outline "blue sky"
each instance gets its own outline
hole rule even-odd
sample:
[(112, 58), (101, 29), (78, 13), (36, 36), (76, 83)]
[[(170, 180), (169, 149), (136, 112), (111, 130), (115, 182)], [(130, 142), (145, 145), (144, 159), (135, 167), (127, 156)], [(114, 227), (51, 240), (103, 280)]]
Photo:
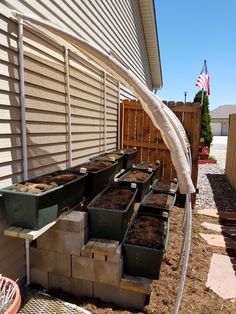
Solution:
[(193, 101), (195, 94), (199, 90), (195, 85), (197, 79), (203, 66), (204, 59), (206, 59), (210, 78), (211, 93), (209, 97), (209, 106), (211, 110), (221, 105), (228, 104), (236, 104), (236, 0), (200, 0), (196, 1), (190, 0), (155, 0), (156, 11), (163, 80), (163, 88), (157, 92), (158, 96), (163, 100), (168, 100), (183, 101), (185, 90), (187, 93), (187, 101)]

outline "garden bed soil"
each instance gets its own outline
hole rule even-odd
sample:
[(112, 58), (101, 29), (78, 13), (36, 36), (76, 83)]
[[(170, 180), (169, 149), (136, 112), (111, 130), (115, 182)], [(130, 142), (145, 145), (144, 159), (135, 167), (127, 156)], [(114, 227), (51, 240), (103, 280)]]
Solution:
[(173, 202), (173, 195), (168, 194), (164, 193), (150, 193), (145, 199), (142, 204), (146, 206), (163, 208), (164, 209), (168, 209), (172, 206)]
[(92, 161), (90, 162), (84, 163), (73, 168), (74, 170), (78, 170), (78, 172), (81, 167), (82, 167), (86, 168), (88, 172), (96, 172), (100, 170), (104, 169), (111, 166), (111, 164), (110, 162), (102, 161)]
[(177, 183), (178, 182), (175, 182), (167, 180), (156, 180), (153, 184), (152, 188), (154, 189), (165, 190), (167, 191), (172, 190), (176, 191)]
[(159, 168), (160, 164), (161, 163), (154, 163), (146, 162), (142, 162), (133, 166), (135, 167), (133, 168), (143, 169), (148, 170), (150, 168), (154, 171), (155, 171)]
[(17, 192), (29, 193), (36, 194), (40, 194), (44, 192), (48, 191), (59, 186), (63, 185), (76, 179), (79, 178), (79, 175), (70, 173), (71, 172), (65, 171), (59, 171), (43, 176), (41, 176), (24, 183), (18, 183), (13, 187), (12, 191)]
[(150, 177), (150, 173), (146, 173), (141, 171), (137, 171), (133, 170), (122, 176), (122, 180), (124, 181), (131, 182), (144, 182)]
[(134, 220), (130, 229), (127, 235), (126, 242), (126, 243), (150, 248), (155, 249), (163, 247), (164, 235), (164, 221), (156, 217), (143, 216), (139, 216), (134, 219)]
[(112, 209), (121, 210), (125, 210), (127, 206), (130, 202), (134, 194), (134, 192), (128, 189), (113, 188), (109, 188), (106, 192), (107, 193), (103, 193), (101, 197), (97, 199), (93, 206), (97, 208)]

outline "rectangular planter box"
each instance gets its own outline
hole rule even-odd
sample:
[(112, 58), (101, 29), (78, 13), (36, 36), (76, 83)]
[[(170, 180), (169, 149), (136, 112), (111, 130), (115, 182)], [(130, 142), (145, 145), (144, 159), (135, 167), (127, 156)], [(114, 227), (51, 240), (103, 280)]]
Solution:
[[(138, 213), (135, 217), (132, 222), (128, 227), (124, 237), (123, 245), (124, 259), (124, 273), (130, 275), (143, 277), (151, 279), (159, 279), (161, 266), (163, 255), (167, 249), (168, 240), (169, 236), (169, 220), (165, 221), (161, 218), (159, 218), (150, 214)], [(139, 245), (131, 243), (128, 243), (128, 237), (134, 225), (139, 217), (149, 217), (153, 219), (158, 219), (163, 222), (163, 236), (160, 245), (155, 248), (150, 247), (145, 245)], [(146, 233), (143, 229), (144, 235)], [(146, 232), (150, 232), (150, 229)]]
[[(126, 186), (130, 186), (131, 183), (136, 183), (137, 185), (138, 191), (136, 197), (136, 201), (139, 202), (142, 200), (145, 195), (145, 194), (149, 189), (151, 182), (153, 174), (152, 172), (149, 172), (145, 170), (141, 170), (131, 169), (132, 170), (128, 170), (117, 177), (118, 183), (121, 185)], [(137, 176), (137, 178), (134, 177)]]
[(141, 162), (132, 166), (134, 167), (132, 168), (140, 170), (145, 170), (152, 169), (153, 175), (152, 179), (152, 183), (158, 178), (158, 174), (160, 166), (160, 162), (150, 162), (145, 161)]
[[(39, 194), (35, 194), (27, 192), (23, 192), (13, 191), (14, 185), (4, 188), (0, 190), (3, 196), (3, 198), (7, 221), (9, 225), (17, 226), (30, 229), (37, 230), (56, 219), (63, 208), (68, 207), (68, 208), (72, 207), (83, 200), (83, 191), (86, 175), (79, 175), (74, 179), (64, 184), (59, 185), (59, 186)], [(59, 171), (38, 177), (28, 181), (36, 184), (39, 183), (42, 178), (50, 176), (56, 173), (60, 174), (64, 171)], [(26, 182), (22, 182), (23, 185)]]
[(118, 172), (122, 169), (123, 163), (123, 154), (113, 153), (115, 152), (109, 152), (111, 153), (106, 153), (90, 158), (91, 161), (97, 160), (102, 161), (116, 162), (116, 172)]
[(158, 179), (154, 181), (152, 185), (152, 189), (157, 191), (164, 192), (176, 193), (176, 192), (178, 188), (178, 183), (177, 179), (169, 180), (158, 180)]
[(160, 217), (167, 218), (169, 217), (171, 210), (174, 205), (176, 198), (176, 194), (165, 192), (166, 193), (153, 190), (151, 190), (144, 198), (141, 203), (139, 210), (140, 213), (144, 213), (156, 215)]
[(125, 148), (127, 149), (123, 149), (114, 151), (114, 153), (122, 154), (124, 155), (123, 160), (123, 169), (125, 169), (126, 170), (131, 168), (134, 163), (135, 165), (138, 153), (137, 149), (133, 148)]
[(89, 224), (90, 233), (91, 237), (107, 239), (122, 241), (129, 221), (133, 213), (134, 205), (134, 201), (137, 193), (137, 189), (135, 189), (123, 186), (114, 185), (110, 185), (94, 198), (87, 207), (88, 212)]
[(115, 177), (117, 163), (115, 162), (92, 160), (94, 161), (87, 162), (76, 166), (72, 168), (70, 168), (70, 171), (74, 173), (80, 173), (80, 168), (86, 168), (87, 174), (84, 190), (84, 195), (87, 197), (93, 197), (96, 195), (107, 185), (114, 182), (114, 175)]

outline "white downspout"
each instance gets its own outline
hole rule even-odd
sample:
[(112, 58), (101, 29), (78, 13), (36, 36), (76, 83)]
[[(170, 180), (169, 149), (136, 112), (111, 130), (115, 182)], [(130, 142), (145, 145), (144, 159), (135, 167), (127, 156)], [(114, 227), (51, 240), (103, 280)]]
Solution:
[(21, 117), (21, 135), (22, 147), (23, 169), (23, 179), (24, 181), (28, 180), (28, 167), (27, 150), (27, 146), (26, 125), (25, 104), (25, 96), (24, 75), (24, 63), (23, 42), (23, 20), (20, 16), (18, 19), (18, 38), (19, 60), (19, 71), (20, 91), (20, 95)]
[(104, 70), (104, 103), (103, 101), (104, 107), (104, 149), (106, 153), (107, 150), (107, 120), (106, 122), (107, 118), (107, 114), (106, 99), (106, 73)]
[(69, 69), (69, 65), (68, 48), (67, 47), (63, 47), (65, 48), (65, 57), (64, 55), (65, 61), (66, 87), (67, 104), (68, 110), (68, 141), (69, 159), (69, 167), (72, 167), (72, 140), (71, 121), (71, 110), (70, 91), (70, 84)]
[(118, 135), (117, 144), (117, 148), (119, 149), (121, 148), (120, 135), (121, 137), (120, 123), (121, 125), (120, 120), (120, 112), (121, 114), (120, 105), (120, 81), (118, 81), (118, 100), (117, 98), (118, 106), (118, 114), (117, 112), (118, 116)]

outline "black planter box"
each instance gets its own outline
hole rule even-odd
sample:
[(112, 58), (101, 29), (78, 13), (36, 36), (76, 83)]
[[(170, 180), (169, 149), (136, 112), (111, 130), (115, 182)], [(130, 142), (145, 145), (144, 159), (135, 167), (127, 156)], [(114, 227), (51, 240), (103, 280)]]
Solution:
[(158, 191), (163, 192), (176, 193), (176, 192), (178, 188), (178, 183), (177, 179), (169, 180), (158, 180), (158, 179), (154, 181), (152, 185), (152, 189)]
[(165, 218), (168, 218), (173, 207), (176, 199), (176, 194), (165, 192), (166, 193), (153, 190), (149, 190), (151, 191), (145, 196), (140, 205), (139, 210), (140, 213), (144, 213), (151, 214)]
[(140, 245), (128, 243), (128, 236), (133, 227), (136, 222), (136, 217), (150, 217), (156, 219), (162, 220), (162, 218), (159, 218), (150, 214), (138, 213), (135, 217), (132, 222), (128, 227), (124, 237), (123, 245), (124, 261), (124, 273), (128, 275), (137, 276), (143, 277), (151, 279), (159, 279), (162, 260), (163, 256), (167, 249), (168, 240), (169, 236), (169, 220), (165, 221), (163, 219), (163, 230), (160, 231), (163, 232), (163, 239), (161, 244), (155, 248), (152, 248), (144, 245)]
[[(93, 197), (96, 195), (107, 185), (114, 182), (114, 175), (115, 177), (117, 163), (115, 162), (114, 162), (94, 160), (76, 166), (72, 168), (70, 168), (70, 171), (74, 173), (80, 173), (80, 168), (86, 168), (87, 174), (84, 190), (84, 196), (87, 197)], [(103, 168), (98, 169), (97, 166), (98, 164), (102, 164)]]
[[(87, 207), (89, 220), (89, 231), (91, 237), (107, 239), (122, 241), (129, 221), (133, 213), (135, 196), (136, 196), (137, 190), (132, 188), (124, 187), (116, 185), (111, 185), (106, 188), (99, 194), (93, 199)], [(118, 208), (110, 208), (115, 206), (114, 205), (109, 207), (109, 203), (104, 209), (96, 205), (100, 200), (104, 201), (109, 202), (109, 198), (113, 196), (113, 204), (115, 196), (117, 199), (117, 195), (113, 195), (117, 191), (119, 192), (116, 207)], [(130, 199), (128, 203), (123, 208), (119, 208), (123, 196), (126, 191), (130, 191)], [(112, 203), (112, 198), (110, 201), (110, 206)]]
[(135, 165), (136, 161), (138, 152), (137, 149), (131, 148), (125, 148), (127, 149), (123, 149), (114, 151), (114, 153), (123, 154), (123, 169), (125, 169), (126, 170), (131, 168), (134, 163)]
[(116, 162), (116, 172), (118, 172), (122, 169), (123, 163), (123, 155), (118, 153), (110, 152), (111, 153), (106, 153), (90, 158), (91, 161), (97, 160), (102, 161)]
[[(84, 175), (77, 175), (76, 178), (64, 184), (58, 184), (59, 186), (42, 193), (38, 194), (23, 192), (13, 191), (14, 185), (4, 188), (0, 190), (3, 196), (4, 205), (7, 221), (9, 225), (36, 230), (37, 230), (56, 219), (60, 214), (62, 209), (66, 208), (70, 208), (81, 202), (83, 199), (84, 186), (86, 174)], [(65, 171), (57, 171), (52, 173), (26, 181), (38, 184), (42, 178), (57, 174), (61, 174)], [(22, 182), (23, 185), (26, 182)]]
[[(153, 173), (145, 170), (140, 170), (132, 169), (126, 171), (117, 177), (117, 180), (120, 185), (126, 186), (130, 186), (131, 183), (136, 183), (137, 185), (138, 191), (136, 197), (136, 201), (139, 202), (142, 200), (145, 194), (149, 189), (152, 179)], [(141, 174), (145, 174), (145, 176), (148, 176), (143, 180), (139, 180), (135, 179), (131, 181), (131, 180), (128, 179), (129, 176), (134, 174), (137, 173), (141, 175)]]
[(136, 169), (141, 170), (145, 170), (152, 169), (153, 175), (152, 180), (152, 184), (158, 177), (158, 173), (160, 166), (160, 162), (150, 162), (144, 161), (137, 164), (133, 165), (133, 168)]

